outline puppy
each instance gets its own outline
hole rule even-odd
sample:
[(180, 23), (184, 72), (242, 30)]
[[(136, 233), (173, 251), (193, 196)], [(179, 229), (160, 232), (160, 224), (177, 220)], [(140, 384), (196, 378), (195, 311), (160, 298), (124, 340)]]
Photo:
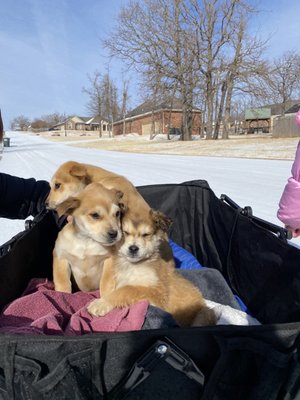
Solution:
[(123, 204), (120, 202), (123, 194), (119, 191), (106, 189), (100, 183), (92, 183), (85, 187), (76, 197), (69, 197), (57, 206), (57, 210), (58, 214), (72, 215), (72, 221), (65, 225), (58, 235), (53, 252), (53, 278), (56, 291), (66, 292), (71, 293), (72, 289), (71, 280), (72, 275), (78, 288), (83, 291), (90, 291), (98, 289), (99, 287), (104, 261), (109, 257), (114, 246), (122, 238), (121, 223), (121, 213), (124, 208)]
[(87, 164), (84, 164), (73, 161), (68, 161), (60, 166), (53, 176), (50, 182), (51, 189), (46, 202), (49, 208), (54, 209), (70, 196), (75, 196), (79, 193), (89, 184), (93, 182), (98, 182), (108, 189), (116, 189), (122, 191), (124, 194), (122, 201), (127, 207), (137, 209), (150, 210), (149, 206), (131, 182), (124, 177), (99, 167)]
[(106, 261), (100, 285), (101, 299), (97, 299), (89, 304), (88, 310), (92, 315), (103, 316), (115, 308), (121, 308), (145, 299), (149, 301), (151, 305), (157, 306), (172, 314), (180, 326), (190, 326), (197, 319), (197, 325), (212, 325), (216, 323), (216, 318), (213, 311), (207, 307), (200, 291), (190, 282), (176, 272), (172, 252), (168, 242), (167, 231), (171, 221), (160, 212), (149, 210), (145, 215), (125, 213), (122, 223), (123, 238), (116, 246), (110, 259)]

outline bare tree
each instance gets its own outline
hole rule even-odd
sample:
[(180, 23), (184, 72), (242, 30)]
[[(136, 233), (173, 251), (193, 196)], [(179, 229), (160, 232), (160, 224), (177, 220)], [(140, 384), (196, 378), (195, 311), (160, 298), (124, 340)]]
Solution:
[(46, 130), (49, 128), (53, 127), (53, 126), (63, 122), (68, 118), (65, 114), (61, 114), (57, 112), (56, 113), (44, 115), (38, 118), (34, 118), (32, 121), (30, 125), (33, 130)]
[(219, 130), (225, 110), (229, 111), (234, 85), (240, 75), (241, 64), (243, 63), (242, 50), (244, 46), (245, 36), (245, 24), (240, 22), (248, 18), (254, 10), (248, 6), (247, 1), (233, 0), (204, 0), (200, 2), (197, 0), (190, 0), (185, 3), (186, 17), (193, 29), (193, 36), (195, 43), (193, 47), (196, 51), (195, 56), (197, 60), (197, 68), (201, 77), (202, 83), (202, 90), (205, 100), (204, 108), (206, 112), (206, 139), (218, 138)]
[(118, 24), (112, 35), (103, 43), (110, 51), (112, 56), (120, 57), (133, 67), (142, 75), (146, 75), (148, 80), (151, 76), (155, 81), (158, 75), (161, 81), (167, 86), (177, 86), (183, 105), (183, 138), (187, 140), (191, 139), (193, 96), (195, 85), (194, 79), (195, 75), (194, 58), (190, 48), (187, 44), (190, 39), (190, 32), (185, 27), (185, 22), (183, 18), (183, 0), (144, 0), (143, 2), (133, 1), (128, 6), (123, 8), (118, 18)]
[(118, 91), (116, 86), (112, 80), (108, 72), (103, 76), (102, 81), (102, 96), (103, 106), (102, 108), (103, 112), (103, 116), (109, 121), (111, 134), (113, 135), (113, 124), (114, 122), (120, 114), (120, 110), (118, 100)]
[(65, 113), (54, 112), (54, 113), (43, 115), (40, 119), (46, 122), (49, 128), (50, 127), (59, 124), (65, 121), (68, 117)]
[[(117, 28), (111, 38), (105, 41), (105, 45), (110, 49), (111, 55), (120, 57), (137, 70), (148, 81), (159, 82), (160, 88), (169, 87), (176, 88), (176, 94), (181, 97), (183, 108), (183, 139), (190, 139), (192, 130), (192, 111), (197, 94), (201, 93), (203, 97), (202, 107), (206, 115), (206, 135), (208, 139), (218, 137), (219, 130), (224, 117), (225, 123), (224, 138), (228, 137), (227, 127), (230, 117), (231, 102), (238, 82), (250, 81), (252, 75), (259, 75), (259, 65), (261, 61), (258, 55), (262, 43), (255, 39), (252, 44), (247, 39), (247, 27), (245, 23), (254, 11), (244, 0), (177, 0), (144, 0), (143, 2), (133, 1), (127, 7), (123, 8), (119, 16)], [(248, 62), (252, 58), (252, 67)]]
[[(246, 22), (249, 18), (247, 9), (243, 14), (239, 15), (235, 25), (236, 29), (232, 34), (230, 40), (232, 51), (232, 57), (226, 57), (226, 70), (223, 82), (225, 94), (221, 101), (219, 116), (219, 125), (222, 118), (223, 128), (222, 139), (228, 139), (229, 134), (231, 110), (233, 98), (241, 93), (241, 87), (243, 95), (246, 91), (260, 97), (264, 96), (264, 91), (262, 90), (261, 81), (265, 79), (268, 75), (268, 69), (266, 61), (263, 58), (264, 51), (267, 43), (256, 37), (247, 35), (247, 26)], [(217, 136), (219, 132), (216, 129), (214, 135)], [(253, 84), (249, 88), (249, 81)]]
[(44, 120), (40, 118), (35, 118), (31, 123), (31, 130), (35, 131), (42, 130), (47, 130), (49, 126), (47, 122)]
[(96, 71), (92, 75), (88, 75), (88, 78), (90, 85), (88, 88), (82, 88), (83, 92), (89, 96), (89, 100), (87, 104), (87, 109), (91, 116), (99, 116), (99, 137), (102, 137), (103, 129), (102, 123), (103, 117), (103, 87), (102, 76), (100, 72)]
[(128, 105), (129, 95), (129, 81), (127, 80), (123, 77), (122, 82), (122, 95), (121, 110), (121, 114), (123, 122), (122, 133), (124, 137), (126, 134), (126, 117)]
[(89, 102), (87, 104), (87, 108), (91, 116), (99, 116), (99, 137), (102, 137), (103, 131), (103, 120), (108, 120), (110, 127), (109, 132), (113, 132), (113, 124), (115, 120), (120, 114), (120, 110), (118, 100), (118, 92), (116, 86), (111, 79), (109, 73), (103, 75), (96, 70), (92, 76), (88, 76), (90, 84), (90, 88), (83, 88), (84, 93), (88, 94), (89, 98)]
[(30, 125), (30, 120), (26, 117), (23, 115), (21, 115), (16, 117), (10, 122), (10, 126), (12, 130), (18, 129), (22, 131), (26, 131)]
[(275, 103), (281, 103), (282, 105), (281, 112), (284, 113), (285, 109), (285, 105), (288, 100), (292, 100), (298, 93), (300, 89), (300, 55), (294, 52), (285, 52), (282, 56), (277, 58), (271, 63), (270, 68), (269, 74), (265, 82), (265, 86), (268, 98), (272, 100)]

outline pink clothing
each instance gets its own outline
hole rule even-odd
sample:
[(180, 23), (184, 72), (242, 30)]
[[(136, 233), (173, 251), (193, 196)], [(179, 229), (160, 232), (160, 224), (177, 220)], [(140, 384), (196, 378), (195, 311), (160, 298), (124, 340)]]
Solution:
[(300, 140), (298, 143), (295, 159), (292, 168), (292, 177), (289, 178), (287, 183), (282, 194), (279, 204), (279, 208), (277, 213), (277, 217), (286, 225), (294, 229), (300, 229)]
[(94, 317), (89, 314), (86, 308), (87, 304), (99, 296), (99, 291), (89, 292), (90, 293), (79, 292), (71, 294), (53, 291), (53, 283), (45, 279), (32, 279), (21, 297), (15, 300), (6, 307), (0, 314), (0, 333), (27, 334), (46, 334), (67, 335), (65, 336), (102, 332), (119, 332), (135, 330), (140, 330), (144, 322), (146, 313), (148, 308), (148, 301), (142, 301), (131, 306), (120, 309), (115, 309), (103, 317)]

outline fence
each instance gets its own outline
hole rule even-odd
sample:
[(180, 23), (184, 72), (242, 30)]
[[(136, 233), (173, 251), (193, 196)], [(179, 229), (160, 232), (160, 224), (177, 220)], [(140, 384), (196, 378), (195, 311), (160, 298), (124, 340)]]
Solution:
[(300, 135), (300, 127), (295, 124), (295, 114), (291, 114), (293, 115), (282, 116), (276, 117), (273, 121), (272, 137), (299, 137)]

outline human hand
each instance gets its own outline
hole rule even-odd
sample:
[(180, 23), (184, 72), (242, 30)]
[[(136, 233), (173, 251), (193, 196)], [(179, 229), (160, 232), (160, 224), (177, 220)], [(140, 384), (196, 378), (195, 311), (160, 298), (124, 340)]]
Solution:
[(295, 238), (299, 236), (300, 236), (300, 228), (296, 228), (296, 229), (291, 227), (287, 225), (284, 227), (289, 230), (292, 234), (292, 237)]

